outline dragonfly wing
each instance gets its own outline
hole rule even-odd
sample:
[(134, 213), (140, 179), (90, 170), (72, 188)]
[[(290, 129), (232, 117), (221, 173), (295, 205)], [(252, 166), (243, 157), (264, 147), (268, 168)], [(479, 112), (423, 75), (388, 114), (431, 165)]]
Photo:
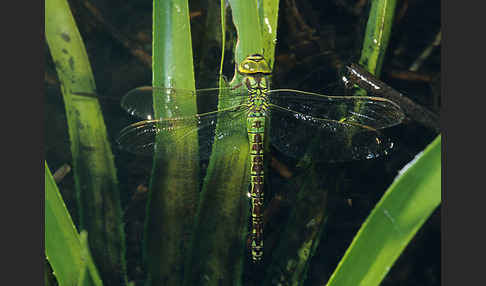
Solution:
[(162, 119), (155, 116), (153, 106), (154, 98), (162, 98), (165, 103), (160, 105), (166, 110), (159, 111), (163, 116), (172, 118), (181, 117), (179, 110), (181, 110), (176, 102), (178, 97), (194, 97), (201, 108), (200, 113), (214, 112), (218, 110), (218, 104), (223, 105), (224, 108), (241, 104), (246, 100), (247, 93), (243, 90), (239, 89), (225, 88), (220, 89), (216, 88), (202, 89), (194, 91), (190, 90), (166, 88), (162, 88), (147, 86), (143, 86), (134, 89), (128, 92), (121, 100), (121, 107), (130, 114), (145, 120)]
[[(135, 154), (147, 156), (170, 156), (174, 146), (188, 139), (188, 137), (196, 135), (199, 139), (199, 149), (195, 150), (187, 150), (195, 153), (190, 155), (199, 156), (201, 160), (209, 159), (212, 145), (215, 140), (224, 140), (238, 132), (244, 132), (247, 130), (235, 130), (227, 127), (245, 118), (247, 108), (245, 104), (235, 107), (226, 109), (222, 111), (207, 113), (190, 117), (173, 118), (153, 120), (145, 120), (130, 125), (124, 128), (118, 135), (117, 142), (122, 149)], [(219, 121), (222, 128), (215, 129)]]
[(294, 112), (310, 116), (317, 119), (325, 119), (348, 123), (355, 123), (361, 125), (365, 125), (375, 129), (381, 129), (393, 126), (400, 123), (404, 118), (404, 114), (399, 106), (395, 103), (389, 100), (378, 97), (344, 96), (327, 96), (319, 94), (293, 90), (283, 89), (278, 90), (269, 91), (269, 98), (271, 103)]
[(270, 129), (270, 142), (276, 149), (285, 154), (296, 158), (300, 158), (307, 154), (315, 161), (336, 162), (364, 159), (370, 159), (386, 155), (393, 147), (393, 143), (376, 129), (353, 122), (342, 122), (328, 119), (318, 118), (305, 114), (282, 108), (271, 104), (269, 113), (271, 122)]

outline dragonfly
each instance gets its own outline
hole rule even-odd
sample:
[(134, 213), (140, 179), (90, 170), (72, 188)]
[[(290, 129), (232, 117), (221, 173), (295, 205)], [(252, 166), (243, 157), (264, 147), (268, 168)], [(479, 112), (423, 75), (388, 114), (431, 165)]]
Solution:
[[(251, 261), (256, 263), (263, 261), (264, 162), (266, 139), (277, 150), (291, 157), (300, 158), (306, 155), (316, 161), (333, 162), (377, 158), (388, 154), (393, 148), (393, 143), (379, 131), (398, 124), (405, 118), (400, 106), (392, 101), (380, 97), (362, 96), (330, 96), (309, 92), (287, 89), (270, 90), (268, 77), (271, 73), (268, 63), (261, 54), (251, 54), (238, 64), (237, 71), (243, 78), (238, 86), (225, 88), (201, 89), (193, 91), (153, 87), (140, 87), (128, 92), (120, 103), (125, 110), (144, 119), (126, 127), (121, 131), (117, 140), (122, 148), (137, 154), (171, 156), (171, 145), (156, 140), (157, 134), (173, 135), (176, 144), (187, 136), (195, 133), (199, 134), (199, 143), (198, 156), (202, 159), (208, 159), (211, 153), (211, 146), (218, 141), (222, 141), (242, 132), (248, 140), (250, 177), (249, 190), (251, 218), (250, 216), (249, 250)], [(162, 116), (157, 119), (154, 115), (153, 102), (154, 96), (166, 96), (169, 100), (172, 96), (191, 93), (200, 102), (218, 102), (218, 106), (205, 111), (188, 116), (178, 116), (178, 105), (166, 105)], [(246, 120), (246, 129), (234, 128)], [(269, 124), (269, 132), (265, 131)]]

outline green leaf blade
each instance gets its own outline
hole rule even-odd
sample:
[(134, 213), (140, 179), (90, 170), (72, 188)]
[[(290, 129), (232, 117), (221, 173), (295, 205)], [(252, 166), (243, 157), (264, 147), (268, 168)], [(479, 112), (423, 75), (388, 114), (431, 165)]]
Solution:
[[(90, 255), (86, 255), (89, 251), (86, 240), (82, 245), (77, 231), (74, 225), (51, 173), (45, 162), (45, 254), (52, 268), (59, 285), (78, 285), (79, 278), (87, 282), (82, 285), (102, 286), (103, 285)], [(84, 268), (89, 269), (89, 274), (84, 273), (84, 280), (82, 272)]]
[(379, 285), (403, 250), (426, 220), (441, 202), (441, 138), (439, 135), (414, 161), (410, 163), (390, 187), (365, 222), (354, 239), (329, 281), (327, 285)]
[[(197, 134), (185, 137), (184, 141), (169, 147), (174, 149), (170, 157), (163, 157), (156, 153), (153, 165), (145, 226), (144, 253), (148, 274), (148, 285), (182, 285), (184, 274), (184, 259), (188, 252), (190, 238), (192, 234), (195, 214), (197, 206), (199, 179), (199, 158), (189, 156), (198, 152), (198, 139)], [(186, 0), (154, 0), (153, 19), (153, 86), (179, 89), (194, 90), (195, 87), (188, 4)], [(157, 118), (163, 118), (167, 116), (163, 111), (166, 104), (176, 104), (181, 116), (190, 116), (197, 113), (195, 96), (188, 94), (171, 98), (154, 96), (154, 110)], [(156, 138), (157, 144), (165, 144), (171, 141), (171, 136), (160, 132)], [(179, 136), (175, 131), (174, 136)]]
[(396, 4), (396, 0), (376, 0), (371, 2), (371, 6), (365, 33), (365, 35), (361, 55), (359, 63), (375, 76), (380, 77), (382, 67), (392, 28)]
[(294, 202), (288, 218), (279, 234), (279, 238), (278, 243), (273, 252), (266, 255), (266, 259), (271, 260), (271, 263), (266, 271), (265, 281), (264, 285), (271, 285), (273, 280), (285, 285), (301, 285), (306, 280), (307, 272), (310, 266), (311, 259), (320, 243), (320, 238), (323, 231), (327, 215), (327, 199), (329, 190), (322, 187), (320, 182), (332, 179), (333, 177), (331, 172), (325, 174), (317, 173), (315, 166), (311, 166), (305, 174), (292, 179), (292, 185), (300, 186), (295, 191), (297, 195), (289, 199)]
[(100, 105), (96, 95), (96, 89), (91, 68), (84, 44), (66, 0), (47, 0), (45, 8), (45, 26), (46, 38), (60, 81), (66, 112), (73, 164), (73, 170), (80, 214), (80, 227), (87, 230), (90, 234), (89, 238), (95, 259), (100, 266), (100, 271), (107, 283), (114, 284), (126, 283), (126, 270), (123, 226), (118, 183), (114, 161)]
[[(229, 0), (232, 11), (233, 23), (237, 31), (238, 39), (235, 49), (235, 62), (238, 63), (251, 54), (263, 54), (263, 42), (261, 30), (260, 18), (256, 0), (243, 1), (233, 0)], [(235, 78), (237, 81), (241, 80), (240, 74), (235, 73)]]
[(76, 285), (81, 264), (81, 258), (80, 245), (77, 231), (56, 185), (47, 164), (45, 162), (45, 252), (56, 278), (61, 285)]
[[(245, 256), (248, 213), (249, 208), (247, 194), (249, 185), (248, 160), (249, 149), (245, 120), (231, 125), (232, 130), (228, 130), (218, 124), (215, 131), (233, 134), (231, 138), (216, 142), (213, 146), (212, 153), (204, 182), (198, 211), (191, 263), (187, 268), (191, 270), (191, 274), (184, 285), (241, 285)], [(259, 21), (260, 17), (256, 1), (230, 1), (234, 25), (238, 36), (235, 48), (235, 63), (237, 64), (250, 54), (258, 53), (262, 54), (263, 48), (262, 38)], [(240, 83), (243, 78), (236, 72), (231, 84), (236, 85)], [(224, 14), (225, 1), (221, 1), (221, 13)], [(222, 34), (225, 35), (224, 24)], [(222, 15), (222, 19), (226, 18)]]
[(275, 47), (277, 43), (277, 30), (278, 22), (279, 0), (261, 0), (259, 5), (260, 9), (260, 21), (262, 34), (263, 50), (263, 54), (269, 65), (271, 70), (273, 70), (274, 62), (275, 51)]

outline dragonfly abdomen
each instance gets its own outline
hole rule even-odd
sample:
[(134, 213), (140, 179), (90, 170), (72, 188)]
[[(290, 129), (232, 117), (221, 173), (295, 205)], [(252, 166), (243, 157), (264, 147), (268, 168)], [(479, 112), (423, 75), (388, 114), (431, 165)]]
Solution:
[(250, 246), (251, 258), (253, 262), (259, 262), (263, 260), (263, 221), (264, 199), (264, 147), (265, 115), (268, 108), (267, 97), (268, 88), (266, 78), (262, 75), (252, 75), (245, 78), (244, 82), (248, 91), (248, 105), (247, 128), (250, 145), (250, 171), (251, 179), (250, 183), (251, 211), (251, 225)]
[(250, 180), (251, 216), (251, 232), (250, 249), (253, 263), (263, 260), (263, 210), (264, 194), (263, 190), (264, 184), (264, 140), (265, 118), (264, 116), (255, 116), (255, 114), (250, 113), (247, 118), (247, 127), (250, 146)]

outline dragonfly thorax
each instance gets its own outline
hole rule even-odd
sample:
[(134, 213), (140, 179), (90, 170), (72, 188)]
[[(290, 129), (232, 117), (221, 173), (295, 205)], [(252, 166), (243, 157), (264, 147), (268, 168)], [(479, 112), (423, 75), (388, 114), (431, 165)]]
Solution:
[(267, 94), (268, 90), (266, 77), (262, 76), (249, 76), (243, 79), (248, 91), (248, 104), (250, 113), (256, 113), (255, 116), (260, 116), (264, 115), (265, 111), (267, 110), (268, 106), (267, 100), (268, 100)]

